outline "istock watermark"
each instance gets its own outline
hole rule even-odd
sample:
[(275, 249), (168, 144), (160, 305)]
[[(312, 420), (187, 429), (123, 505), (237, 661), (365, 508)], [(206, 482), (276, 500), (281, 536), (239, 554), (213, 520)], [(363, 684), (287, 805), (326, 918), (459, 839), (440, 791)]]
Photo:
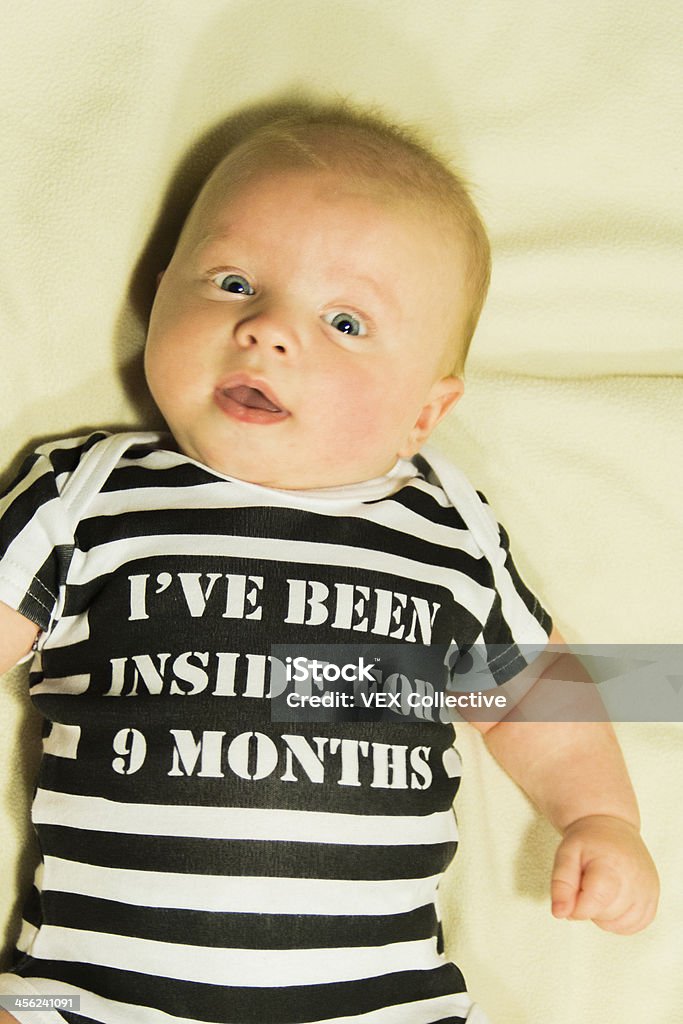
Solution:
[(273, 721), (374, 721), (431, 722), (520, 720), (537, 721), (683, 721), (683, 645), (521, 645), (517, 646), (471, 645), (462, 649), (455, 645), (357, 644), (274, 645), (271, 649), (269, 691)]
[(297, 657), (285, 656), (285, 677), (288, 683), (295, 682), (306, 682), (310, 679), (317, 684), (323, 682), (327, 683), (342, 680), (346, 682), (373, 682), (375, 678), (372, 672), (375, 663), (367, 663), (362, 655), (354, 662), (348, 662), (340, 665), (330, 661), (321, 661), (316, 658), (310, 660), (304, 654)]

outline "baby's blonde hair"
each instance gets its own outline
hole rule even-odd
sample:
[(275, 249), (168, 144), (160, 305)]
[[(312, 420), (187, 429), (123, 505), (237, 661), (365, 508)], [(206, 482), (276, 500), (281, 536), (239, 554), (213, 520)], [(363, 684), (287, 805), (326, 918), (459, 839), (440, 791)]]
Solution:
[(464, 323), (458, 325), (457, 337), (448, 340), (454, 352), (447, 373), (462, 373), (466, 357), (488, 290), (491, 268), (490, 247), (485, 227), (463, 179), (411, 128), (393, 123), (372, 110), (356, 108), (346, 101), (327, 104), (302, 105), (283, 115), (256, 126), (246, 134), (215, 168), (200, 193), (194, 210), (212, 202), (214, 193), (219, 190), (222, 198), (262, 171), (306, 168), (339, 172), (352, 183), (362, 186), (380, 186), (382, 194), (411, 203), (442, 230), (447, 241), (465, 242), (467, 264), (466, 292), (469, 299)]

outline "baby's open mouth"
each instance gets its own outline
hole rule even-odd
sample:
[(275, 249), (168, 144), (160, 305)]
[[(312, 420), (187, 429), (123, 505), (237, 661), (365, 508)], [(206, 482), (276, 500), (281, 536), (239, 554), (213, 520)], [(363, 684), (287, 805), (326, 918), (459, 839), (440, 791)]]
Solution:
[(219, 386), (214, 393), (216, 402), (220, 409), (231, 417), (244, 423), (259, 424), (276, 423), (288, 417), (290, 412), (278, 404), (277, 397), (272, 392), (266, 393), (259, 386), (241, 383), (237, 383), (231, 386)]
[(246, 408), (260, 409), (275, 413), (283, 412), (282, 408), (278, 406), (268, 398), (257, 388), (244, 385), (222, 389), (223, 394), (239, 404), (248, 407)]

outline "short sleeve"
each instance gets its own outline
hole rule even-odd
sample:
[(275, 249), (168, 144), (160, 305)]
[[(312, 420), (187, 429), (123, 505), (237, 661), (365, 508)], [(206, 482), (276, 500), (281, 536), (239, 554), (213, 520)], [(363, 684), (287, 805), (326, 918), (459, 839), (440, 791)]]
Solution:
[(61, 496), (62, 487), (80, 461), (84, 446), (71, 441), (43, 446), (26, 459), (17, 476), (0, 498), (0, 600), (37, 624), (43, 632), (47, 631), (58, 609), (58, 603), (74, 548), (73, 524)]
[(513, 561), (507, 532), (496, 519), (484, 495), (475, 489), (463, 472), (438, 451), (428, 446), (413, 461), (425, 480), (441, 488), (461, 523), (469, 532), (481, 554), (481, 561), (477, 571), (477, 585), (489, 594), (485, 613), (479, 620), (482, 628), (474, 641), (464, 646), (454, 644), (454, 656), (449, 663), (453, 683), (459, 683), (470, 689), (484, 689), (505, 683), (522, 671), (545, 649), (552, 629), (551, 617), (537, 598), (524, 583)]
[[(498, 534), (498, 550), (489, 559), (493, 599), (488, 616), (483, 626), (480, 643), (484, 646), (487, 666), (496, 683), (500, 685), (517, 675), (546, 647), (548, 638), (552, 630), (552, 620), (550, 614), (523, 581), (512, 558), (508, 534), (501, 524), (496, 523)], [(479, 494), (482, 502), (487, 502), (483, 495)]]

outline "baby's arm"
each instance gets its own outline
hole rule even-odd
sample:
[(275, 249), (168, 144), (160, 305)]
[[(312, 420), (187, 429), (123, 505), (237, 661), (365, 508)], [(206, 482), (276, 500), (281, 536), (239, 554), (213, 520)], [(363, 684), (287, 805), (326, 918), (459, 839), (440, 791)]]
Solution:
[(0, 675), (12, 668), (19, 660), (29, 652), (39, 631), (38, 625), (0, 601)]
[[(472, 723), (483, 734), (487, 747), (505, 770), (518, 783), (563, 836), (555, 857), (551, 887), (552, 911), (555, 917), (579, 920), (592, 919), (600, 928), (623, 934), (634, 933), (649, 924), (656, 911), (659, 889), (656, 868), (641, 837), (638, 807), (618, 742), (610, 723), (603, 721), (519, 721), (502, 719), (499, 723)], [(578, 659), (565, 653), (546, 665), (538, 680), (562, 678), (587, 682), (582, 688), (588, 707), (593, 699), (602, 708), (597, 692)], [(528, 689), (517, 705), (512, 717), (523, 717), (524, 707), (534, 700), (534, 686)], [(560, 645), (566, 641), (554, 630), (549, 643)]]

